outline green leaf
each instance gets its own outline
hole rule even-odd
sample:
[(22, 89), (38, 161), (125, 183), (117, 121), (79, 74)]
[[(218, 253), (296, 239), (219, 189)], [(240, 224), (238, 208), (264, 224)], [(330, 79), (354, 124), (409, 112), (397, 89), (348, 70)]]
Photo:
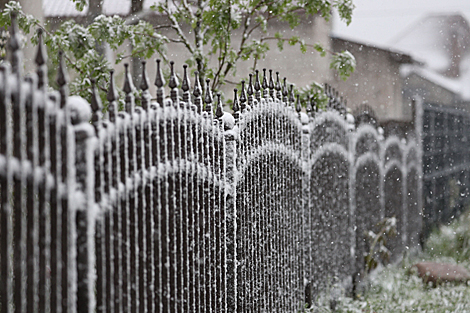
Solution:
[(356, 62), (354, 56), (348, 51), (342, 51), (341, 53), (337, 53), (334, 55), (330, 64), (330, 68), (336, 70), (339, 75), (341, 79), (346, 80), (354, 71), (356, 66)]

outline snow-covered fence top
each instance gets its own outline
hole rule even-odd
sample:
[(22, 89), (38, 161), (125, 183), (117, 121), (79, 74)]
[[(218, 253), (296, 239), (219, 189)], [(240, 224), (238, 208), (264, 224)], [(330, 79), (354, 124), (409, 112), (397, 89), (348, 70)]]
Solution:
[(248, 312), (257, 311), (296, 312), (333, 282), (349, 286), (363, 270), (363, 254), (368, 247), (365, 236), (383, 216), (397, 217), (399, 234), (391, 247), (396, 254), (406, 245), (416, 244), (420, 204), (420, 169), (416, 143), (389, 138), (385, 141), (371, 125), (355, 126), (335, 91), (328, 87), (329, 104), (325, 112), (308, 104), (306, 114), (301, 109), (302, 99), (297, 98), (265, 71), (261, 84), (258, 71), (235, 95), (232, 114), (223, 111), (220, 94), (215, 97), (209, 88), (203, 91), (197, 75), (192, 89), (185, 67), (181, 87), (177, 82), (173, 62), (169, 83), (166, 87), (158, 62), (155, 102), (150, 99), (148, 80), (143, 62), (140, 106), (135, 105), (132, 81), (126, 67), (124, 111), (117, 111), (118, 100), (112, 72), (108, 95), (108, 110), (105, 116), (94, 86), (91, 104), (79, 97), (68, 96), (66, 72), (61, 58), (58, 70), (59, 92), (47, 92), (46, 55), (40, 39), (36, 73), (25, 78), (21, 76), (22, 60), (14, 24), (10, 41), (10, 61), (0, 65), (0, 285), (0, 312)]

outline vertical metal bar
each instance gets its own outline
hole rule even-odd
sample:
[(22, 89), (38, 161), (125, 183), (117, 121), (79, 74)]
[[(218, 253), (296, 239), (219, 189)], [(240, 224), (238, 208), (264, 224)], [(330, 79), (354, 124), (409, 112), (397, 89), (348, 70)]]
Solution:
[(135, 185), (135, 176), (137, 168), (136, 151), (136, 132), (135, 125), (136, 123), (134, 115), (135, 111), (135, 106), (133, 93), (134, 89), (133, 83), (128, 68), (128, 64), (125, 64), (125, 80), (123, 90), (126, 94), (125, 99), (125, 108), (129, 118), (127, 125), (127, 160), (128, 172), (126, 176), (126, 185), (128, 189), (128, 195), (129, 241), (129, 248), (130, 260), (129, 258), (130, 274), (129, 278), (130, 280), (130, 308), (131, 312), (135, 312), (139, 311), (139, 300), (138, 293), (139, 283), (138, 270), (139, 266), (138, 261), (138, 241), (137, 206), (137, 189)]
[(60, 159), (61, 151), (59, 133), (58, 129), (59, 123), (57, 114), (59, 107), (57, 94), (53, 94), (49, 96), (52, 103), (51, 110), (47, 112), (49, 117), (50, 159), (50, 168), (54, 183), (53, 187), (50, 194), (50, 247), (51, 251), (50, 260), (50, 276), (51, 296), (50, 305), (52, 313), (62, 312), (62, 268), (63, 264), (61, 260), (61, 246), (60, 241), (62, 237), (62, 214), (59, 190), (61, 187), (61, 157)]
[(39, 281), (38, 285), (39, 301), (38, 312), (49, 312), (50, 308), (50, 277), (49, 273), (50, 269), (50, 228), (51, 224), (50, 205), (51, 180), (50, 163), (50, 149), (49, 116), (46, 104), (46, 94), (44, 89), (41, 89), (38, 101), (38, 141), (39, 157), (38, 164), (42, 169), (38, 193), (38, 201), (39, 205), (38, 209), (39, 225), (39, 249), (40, 253), (39, 258)]
[(9, 164), (11, 157), (11, 131), (9, 126), (10, 122), (11, 94), (10, 96), (11, 88), (8, 83), (10, 72), (7, 63), (0, 65), (0, 78), (1, 82), (0, 93), (0, 203), (1, 207), (0, 214), (0, 282), (0, 312), (11, 312), (12, 284), (12, 270), (11, 257), (12, 249), (11, 244), (12, 234), (11, 211), (10, 204), (11, 198), (9, 190), (12, 181), (11, 170)]
[(26, 90), (25, 104), (26, 116), (26, 155), (30, 167), (30, 171), (27, 175), (26, 198), (26, 217), (27, 221), (26, 242), (26, 269), (27, 275), (26, 282), (27, 312), (35, 312), (38, 308), (38, 303), (37, 290), (38, 286), (37, 265), (39, 259), (38, 254), (38, 204), (36, 200), (38, 189), (38, 185), (37, 178), (35, 174), (38, 161), (37, 150), (38, 152), (36, 126), (37, 128), (37, 109), (36, 98), (34, 97), (36, 86), (36, 82), (32, 77), (28, 77), (25, 84)]
[(110, 187), (110, 199), (112, 196), (112, 208), (109, 219), (109, 237), (107, 238), (110, 242), (109, 247), (109, 253), (112, 261), (108, 273), (112, 273), (112, 283), (108, 284), (111, 288), (108, 295), (110, 302), (108, 305), (108, 313), (114, 312), (118, 313), (122, 313), (122, 275), (121, 258), (122, 254), (121, 233), (121, 194), (118, 192), (120, 187), (119, 181), (121, 177), (120, 168), (120, 130), (117, 123), (118, 119), (117, 112), (117, 94), (114, 82), (114, 70), (110, 71), (110, 83), (107, 94), (109, 122), (109, 131), (108, 135), (110, 171), (109, 183)]
[(121, 252), (122, 256), (121, 261), (122, 274), (121, 278), (122, 282), (122, 312), (130, 312), (130, 275), (129, 254), (130, 250), (129, 243), (129, 194), (128, 187), (126, 184), (127, 177), (129, 176), (128, 163), (128, 138), (127, 131), (128, 127), (127, 125), (129, 118), (126, 112), (119, 112), (118, 116), (119, 138), (119, 147), (120, 153), (119, 157), (120, 163), (120, 182), (118, 191), (121, 195), (121, 212), (120, 216), (121, 228)]
[(146, 211), (150, 209), (146, 202), (146, 191), (147, 187), (146, 176), (146, 169), (145, 165), (146, 161), (145, 145), (144, 140), (144, 125), (147, 119), (145, 111), (143, 111), (141, 107), (136, 107), (135, 112), (136, 120), (135, 118), (136, 150), (136, 165), (137, 175), (140, 175), (140, 184), (137, 188), (137, 218), (138, 236), (137, 240), (138, 246), (138, 260), (139, 265), (138, 269), (139, 281), (138, 287), (139, 307), (139, 312), (147, 312), (147, 293), (146, 288), (148, 288), (147, 284), (146, 265), (147, 251), (146, 243), (147, 223), (145, 219)]
[(13, 243), (14, 247), (13, 256), (15, 261), (13, 266), (14, 282), (14, 292), (13, 301), (16, 312), (22, 312), (26, 309), (25, 282), (25, 246), (26, 242), (25, 233), (25, 211), (24, 211), (26, 199), (25, 194), (26, 180), (24, 168), (25, 153), (25, 112), (24, 95), (22, 91), (22, 86), (21, 77), (17, 71), (12, 78), (16, 79), (11, 95), (12, 101), (13, 139), (13, 156), (15, 163), (11, 163), (10, 166), (16, 165), (14, 169), (13, 182), (13, 204), (14, 234)]
[(161, 265), (162, 255), (162, 248), (161, 235), (162, 231), (160, 218), (162, 209), (160, 198), (160, 194), (161, 190), (158, 184), (159, 180), (158, 176), (153, 174), (158, 168), (161, 161), (161, 151), (160, 153), (161, 143), (160, 122), (157, 112), (161, 112), (161, 108), (157, 108), (156, 106), (151, 106), (151, 138), (152, 142), (151, 149), (153, 158), (152, 165), (154, 169), (151, 176), (152, 180), (151, 182), (153, 190), (152, 199), (154, 206), (152, 214), (154, 223), (152, 235), (153, 240), (153, 266), (154, 270), (153, 283), (154, 294), (153, 298), (154, 306), (153, 305), (154, 312), (162, 312), (162, 269)]

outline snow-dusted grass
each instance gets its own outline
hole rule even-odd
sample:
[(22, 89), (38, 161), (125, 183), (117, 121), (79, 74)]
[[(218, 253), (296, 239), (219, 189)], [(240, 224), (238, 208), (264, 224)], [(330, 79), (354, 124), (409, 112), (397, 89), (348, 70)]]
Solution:
[(458, 262), (470, 261), (470, 210), (469, 210), (450, 225), (441, 227), (430, 235), (426, 243), (426, 253), (435, 257), (451, 257)]
[(318, 306), (305, 312), (359, 312), (364, 313), (381, 312), (385, 313), (406, 312), (470, 312), (470, 284), (445, 284), (435, 288), (425, 285), (412, 269), (412, 265), (421, 261), (432, 261), (459, 264), (470, 270), (470, 213), (466, 213), (449, 226), (444, 226), (432, 233), (426, 243), (425, 251), (413, 257), (405, 257), (401, 263), (385, 267), (372, 274), (368, 283), (369, 287), (365, 293), (358, 296), (357, 300), (341, 295), (337, 300), (335, 310), (331, 310), (328, 296), (323, 300), (319, 300)]
[(402, 312), (470, 312), (470, 287), (464, 284), (460, 285), (442, 285), (436, 288), (424, 285), (422, 281), (417, 275), (409, 273), (408, 269), (397, 265), (384, 268), (370, 283), (370, 289), (357, 300), (343, 296), (338, 299), (336, 306), (336, 310), (330, 310), (329, 303), (322, 303), (318, 308), (314, 308), (309, 312), (384, 312), (382, 313)]

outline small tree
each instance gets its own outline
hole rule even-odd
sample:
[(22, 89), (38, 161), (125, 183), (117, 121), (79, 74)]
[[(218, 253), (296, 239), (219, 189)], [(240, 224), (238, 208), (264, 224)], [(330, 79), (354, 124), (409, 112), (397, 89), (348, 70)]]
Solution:
[[(118, 54), (116, 63), (131, 57), (148, 58), (157, 53), (166, 63), (165, 44), (170, 42), (179, 44), (187, 50), (191, 56), (187, 61), (189, 67), (198, 71), (201, 78), (211, 78), (213, 89), (218, 89), (225, 81), (226, 77), (234, 72), (236, 63), (242, 60), (253, 60), (255, 67), (257, 60), (265, 56), (270, 47), (267, 41), (277, 41), (277, 45), (281, 50), (284, 44), (297, 45), (304, 54), (309, 48), (317, 50), (323, 55), (328, 52), (319, 44), (309, 45), (301, 38), (294, 36), (287, 38), (277, 32), (274, 37), (254, 38), (253, 31), (260, 31), (266, 35), (268, 22), (275, 19), (287, 22), (292, 29), (298, 26), (302, 15), (311, 16), (318, 14), (328, 20), (333, 9), (338, 10), (340, 18), (349, 25), (354, 7), (351, 0), (275, 0), (190, 0), (172, 1), (164, 0), (151, 8), (168, 18), (168, 24), (155, 26), (142, 20), (134, 24), (126, 23), (125, 19), (116, 16), (112, 17), (99, 15), (87, 26), (80, 25), (71, 20), (65, 22), (54, 32), (48, 30), (34, 17), (23, 12), (19, 3), (11, 0), (5, 7), (0, 17), (0, 26), (10, 25), (10, 12), (17, 12), (19, 25), (26, 34), (33, 28), (43, 28), (45, 32), (45, 42), (51, 55), (51, 60), (57, 60), (56, 54), (62, 49), (67, 65), (78, 74), (71, 85), (71, 92), (88, 98), (92, 77), (96, 81), (103, 97), (109, 78), (110, 63), (95, 48), (106, 42), (114, 52), (128, 40), (133, 48), (129, 55)], [(355, 63), (354, 58), (348, 51), (338, 53), (332, 52), (331, 68), (336, 69), (343, 78), (348, 77), (354, 69)], [(232, 42), (232, 31), (242, 31), (240, 42)], [(83, 10), (87, 0), (73, 0), (78, 10)], [(192, 39), (182, 29), (183, 23), (190, 26)], [(164, 29), (173, 30), (174, 36), (163, 35), (159, 32)], [(217, 61), (214, 66), (209, 63), (210, 57), (216, 57)], [(32, 43), (37, 43), (37, 36), (33, 36)]]

